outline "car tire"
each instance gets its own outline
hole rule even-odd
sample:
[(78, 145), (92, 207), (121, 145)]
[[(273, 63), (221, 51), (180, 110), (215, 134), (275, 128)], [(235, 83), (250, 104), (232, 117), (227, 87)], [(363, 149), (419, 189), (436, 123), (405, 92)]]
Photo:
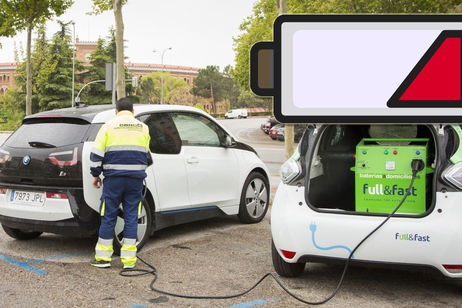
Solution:
[(297, 277), (301, 275), (304, 271), (305, 265), (305, 263), (289, 263), (284, 261), (284, 260), (279, 254), (275, 246), (273, 241), (272, 240), (271, 250), (273, 266), (275, 270), (280, 276), (285, 277)]
[[(143, 200), (142, 207), (141, 216), (138, 217), (138, 237), (136, 245), (139, 252), (145, 244), (149, 239), (152, 232), (153, 220), (152, 208), (150, 204), (147, 200)], [(116, 224), (113, 244), (114, 254), (120, 255), (120, 250), (122, 245), (124, 220), (123, 219), (123, 211), (121, 208), (118, 215)]]
[(241, 195), (238, 217), (242, 223), (256, 223), (261, 221), (265, 216), (269, 206), (270, 195), (268, 179), (265, 176), (258, 172), (251, 172), (244, 183)]
[(42, 234), (42, 232), (34, 231), (26, 231), (19, 229), (13, 228), (7, 227), (9, 226), (2, 225), (2, 227), (6, 234), (15, 239), (20, 240), (29, 240), (34, 239), (38, 237)]

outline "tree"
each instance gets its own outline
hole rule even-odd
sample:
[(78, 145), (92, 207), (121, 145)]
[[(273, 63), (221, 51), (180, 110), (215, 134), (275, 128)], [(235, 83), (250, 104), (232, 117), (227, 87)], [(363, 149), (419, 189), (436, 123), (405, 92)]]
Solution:
[(118, 99), (122, 98), (126, 96), (125, 86), (124, 53), (124, 25), (123, 20), (122, 9), (123, 5), (128, 1), (126, 0), (93, 0), (94, 10), (95, 14), (98, 14), (104, 11), (113, 10), (115, 18), (115, 25), (116, 59), (116, 66), (117, 74), (116, 81), (117, 95)]
[[(97, 46), (94, 52), (90, 56), (90, 66), (87, 71), (82, 73), (85, 83), (92, 81), (105, 79), (105, 64), (116, 62), (116, 46), (115, 31), (110, 28), (110, 33), (105, 39), (101, 38), (97, 40)], [(104, 83), (95, 83), (85, 88), (85, 89), (79, 96), (84, 97), (83, 101), (87, 104), (103, 104), (111, 102), (111, 92), (105, 90), (105, 86)], [(125, 73), (125, 79), (129, 79), (132, 77), (124, 66), (123, 72)], [(126, 85), (126, 91), (130, 92), (132, 88), (131, 84)]]
[[(192, 100), (189, 96), (190, 86), (182, 79), (174, 77), (169, 73), (163, 72), (164, 88), (164, 104), (184, 104)], [(161, 72), (155, 72), (143, 76), (140, 80), (139, 85), (138, 92), (141, 97), (141, 101), (144, 103), (155, 104), (160, 104), (160, 100), (161, 92), (160, 94), (161, 80)]]
[[(31, 75), (30, 80), (33, 85), (31, 96), (31, 109), (32, 113), (38, 112), (39, 108), (36, 82), (38, 74), (43, 70), (43, 66), (49, 54), (48, 53), (49, 44), (46, 35), (46, 29), (44, 25), (39, 25), (37, 32), (37, 36), (34, 42), (34, 46), (31, 55), (30, 69)], [(25, 102), (27, 83), (27, 73), (26, 62), (23, 53), (21, 53), (21, 58), (17, 57), (16, 61), (19, 63), (17, 67), (15, 79), (16, 79), (17, 97), (19, 102), (21, 102), (21, 108), (25, 109)]]
[(224, 91), (224, 95), (225, 99), (229, 100), (230, 104), (230, 106), (235, 106), (237, 107), (239, 97), (241, 93), (241, 90), (239, 86), (233, 76), (233, 71), (234, 69), (230, 66), (229, 65), (224, 68), (223, 73)]
[(240, 31), (242, 32), (238, 37), (234, 38), (235, 64), (233, 72), (233, 76), (243, 90), (249, 90), (249, 73), (250, 61), (249, 57), (251, 48), (257, 41), (268, 41), (272, 40), (272, 31), (273, 23), (278, 13), (275, 0), (259, 0), (254, 6), (251, 16), (245, 19), (240, 26)]
[[(2, 16), (0, 29), (2, 29), (0, 35), (11, 35), (25, 29), (27, 30), (26, 59), (26, 116), (32, 113), (32, 79), (31, 56), (31, 50), (32, 32), (35, 27), (46, 22), (48, 20), (55, 16), (59, 16), (65, 12), (73, 3), (73, 0), (0, 0), (0, 16)], [(5, 27), (10, 27), (10, 29), (6, 31)]]
[(216, 106), (216, 102), (222, 100), (226, 98), (226, 83), (225, 78), (219, 70), (219, 66), (208, 66), (204, 69), (199, 70), (198, 75), (194, 80), (192, 91), (194, 95), (212, 99), (213, 113), (217, 113)]
[[(38, 103), (41, 111), (72, 106), (71, 98), (72, 88), (72, 69), (73, 50), (71, 46), (71, 38), (68, 27), (70, 22), (66, 23), (58, 21), (61, 27), (60, 31), (54, 34), (51, 42), (46, 50), (46, 57), (37, 76), (35, 89), (38, 96)], [(76, 61), (75, 68), (78, 71), (84, 69), (80, 62)]]
[(9, 89), (2, 95), (0, 95), (0, 130), (14, 130), (20, 126), (22, 122), (24, 115), (24, 109), (19, 105), (17, 103), (20, 98), (19, 92)]

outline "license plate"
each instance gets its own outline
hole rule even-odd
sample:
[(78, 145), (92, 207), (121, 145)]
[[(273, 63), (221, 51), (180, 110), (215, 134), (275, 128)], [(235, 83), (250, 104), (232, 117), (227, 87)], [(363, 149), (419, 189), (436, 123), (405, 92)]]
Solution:
[(39, 192), (34, 192), (15, 190), (9, 190), (8, 199), (9, 202), (11, 203), (27, 205), (39, 206), (43, 206), (45, 201), (46, 197), (45, 193)]

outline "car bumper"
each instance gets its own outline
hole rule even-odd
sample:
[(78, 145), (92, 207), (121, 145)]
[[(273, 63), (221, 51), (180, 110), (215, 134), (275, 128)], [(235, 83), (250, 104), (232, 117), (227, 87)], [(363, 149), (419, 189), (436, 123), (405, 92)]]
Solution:
[(68, 199), (52, 199), (47, 198), (42, 206), (19, 204), (10, 203), (7, 199), (7, 194), (0, 195), (0, 223), (12, 228), (25, 229), (23, 230), (46, 232), (68, 235), (86, 236), (96, 234), (99, 226), (100, 219), (99, 214), (88, 206), (84, 200), (82, 188), (50, 187), (44, 187), (21, 185), (12, 185), (0, 183), (0, 186), (9, 189), (39, 192), (52, 192), (67, 193)]
[[(437, 193), (436, 206), (439, 210), (435, 210), (423, 217), (394, 217), (368, 239), (354, 254), (353, 260), (361, 262), (395, 264), (413, 266), (426, 266), (436, 268), (446, 276), (454, 278), (462, 278), (462, 271), (447, 270), (443, 265), (462, 265), (462, 226), (459, 222), (462, 218), (462, 194), (458, 192)], [(274, 244), (282, 258), (289, 263), (312, 261), (323, 259), (346, 259), (357, 244), (386, 218), (382, 216), (376, 216), (356, 215), (352, 212), (337, 210), (316, 211), (305, 203), (305, 188), (287, 185), (280, 183), (273, 202), (271, 216), (271, 230)], [(280, 249), (295, 252), (295, 256), (290, 259), (284, 257)], [(409, 234), (415, 239), (418, 235), (421, 240), (410, 240)]]

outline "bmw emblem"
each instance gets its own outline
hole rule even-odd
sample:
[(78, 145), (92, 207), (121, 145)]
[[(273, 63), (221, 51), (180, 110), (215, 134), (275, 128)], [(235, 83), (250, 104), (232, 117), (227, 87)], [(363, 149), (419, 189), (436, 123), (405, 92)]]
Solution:
[(28, 165), (29, 165), (31, 161), (31, 157), (29, 155), (25, 155), (27, 156), (24, 156), (22, 160), (23, 164), (27, 166)]

